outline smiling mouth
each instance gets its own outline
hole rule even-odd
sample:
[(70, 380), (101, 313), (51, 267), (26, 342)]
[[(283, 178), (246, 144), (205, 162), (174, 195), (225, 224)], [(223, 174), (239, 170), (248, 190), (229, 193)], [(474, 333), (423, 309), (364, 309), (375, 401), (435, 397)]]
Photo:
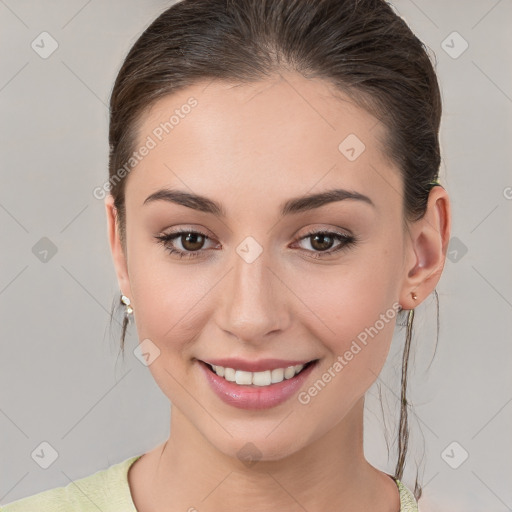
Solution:
[(245, 386), (260, 386), (258, 387), (270, 386), (293, 378), (312, 365), (316, 363), (319, 359), (315, 359), (303, 365), (302, 364), (269, 370), (254, 372), (239, 370), (232, 368), (223, 367), (218, 365), (212, 365), (208, 363), (204, 363), (210, 371), (230, 382)]

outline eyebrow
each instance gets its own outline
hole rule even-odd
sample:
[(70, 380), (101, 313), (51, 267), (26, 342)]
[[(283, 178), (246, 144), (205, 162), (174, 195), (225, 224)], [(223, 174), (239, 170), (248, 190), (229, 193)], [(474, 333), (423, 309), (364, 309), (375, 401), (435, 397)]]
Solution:
[[(302, 196), (290, 199), (281, 205), (280, 217), (291, 214), (296, 214), (318, 208), (330, 203), (350, 199), (360, 201), (368, 204), (375, 208), (375, 205), (369, 197), (360, 193), (343, 189), (333, 189), (324, 192)], [(157, 191), (148, 196), (144, 201), (143, 206), (152, 202), (159, 201), (165, 201), (184, 206), (202, 212), (212, 214), (221, 218), (226, 218), (226, 212), (222, 205), (206, 197), (178, 190), (165, 188)]]

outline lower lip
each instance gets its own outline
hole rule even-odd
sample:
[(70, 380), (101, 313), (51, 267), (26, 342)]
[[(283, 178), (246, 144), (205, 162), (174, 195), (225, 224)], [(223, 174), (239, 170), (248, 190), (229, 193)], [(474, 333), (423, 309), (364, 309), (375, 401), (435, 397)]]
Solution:
[(268, 386), (243, 385), (239, 385), (234, 382), (230, 382), (210, 370), (208, 365), (202, 361), (198, 361), (199, 365), (206, 377), (212, 389), (222, 401), (230, 405), (243, 409), (267, 409), (278, 405), (284, 402), (297, 392), (314, 368), (318, 361), (311, 364), (305, 369), (291, 379), (286, 379), (279, 383), (272, 384)]

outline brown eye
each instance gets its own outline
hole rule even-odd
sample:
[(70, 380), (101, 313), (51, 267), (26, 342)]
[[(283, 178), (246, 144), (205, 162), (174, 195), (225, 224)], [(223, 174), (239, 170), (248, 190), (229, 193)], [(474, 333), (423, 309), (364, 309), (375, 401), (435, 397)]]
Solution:
[(182, 245), (185, 250), (190, 251), (196, 251), (201, 249), (204, 242), (205, 237), (201, 234), (196, 232), (191, 232), (180, 235)]
[[(355, 244), (357, 240), (355, 236), (342, 233), (325, 231), (312, 231), (299, 239), (299, 243), (308, 240), (311, 247), (312, 248), (305, 251), (312, 254), (308, 256), (316, 259), (328, 257), (333, 254), (344, 249), (347, 249)], [(334, 244), (337, 241), (338, 243), (335, 247)]]
[(183, 230), (172, 233), (160, 235), (155, 237), (164, 247), (169, 253), (180, 258), (196, 258), (206, 251), (203, 248), (206, 241), (211, 239), (205, 233), (190, 230)]
[(318, 233), (320, 234), (310, 235), (310, 239), (312, 240), (311, 245), (315, 250), (324, 251), (329, 249), (333, 246), (334, 238), (328, 234)]

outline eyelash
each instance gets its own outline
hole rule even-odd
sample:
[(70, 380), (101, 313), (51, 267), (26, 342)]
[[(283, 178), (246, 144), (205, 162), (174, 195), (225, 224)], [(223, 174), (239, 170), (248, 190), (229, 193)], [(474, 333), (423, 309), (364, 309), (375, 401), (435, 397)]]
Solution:
[[(342, 233), (323, 230), (317, 231), (314, 230), (307, 233), (296, 241), (298, 242), (311, 237), (314, 235), (328, 235), (339, 241), (343, 242), (334, 249), (332, 249), (325, 251), (313, 251), (316, 253), (309, 256), (314, 259), (318, 259), (327, 258), (323, 255), (331, 255), (345, 249), (349, 248), (357, 243), (358, 238), (352, 235), (347, 235)], [(206, 234), (200, 231), (190, 230), (182, 230), (168, 234), (162, 235), (154, 237), (159, 241), (170, 254), (174, 254), (176, 257), (190, 259), (197, 258), (204, 250), (192, 251), (187, 252), (175, 249), (169, 245), (169, 242), (185, 234), (197, 234), (202, 236), (206, 239), (211, 239)]]

